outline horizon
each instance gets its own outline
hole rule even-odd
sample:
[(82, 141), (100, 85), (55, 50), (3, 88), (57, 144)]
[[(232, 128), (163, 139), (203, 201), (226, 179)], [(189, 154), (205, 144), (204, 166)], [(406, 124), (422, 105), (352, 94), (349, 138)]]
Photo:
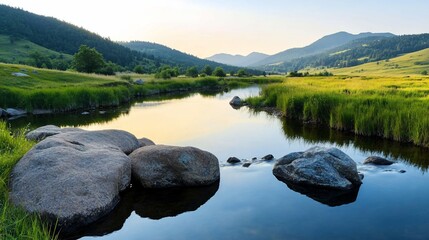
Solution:
[[(103, 11), (98, 12), (93, 9), (100, 9), (99, 3), (93, 2), (84, 2), (80, 0), (65, 3), (51, 0), (34, 1), (24, 0), (18, 2), (11, 0), (1, 0), (0, 4), (16, 7), (36, 14), (56, 18), (117, 42), (122, 41), (145, 41), (164, 45), (169, 47), (201, 58), (205, 58), (221, 53), (246, 56), (253, 52), (257, 52), (272, 55), (291, 48), (304, 47), (325, 36), (343, 31), (353, 34), (365, 32), (389, 32), (397, 35), (427, 33), (427, 24), (419, 18), (429, 7), (429, 3), (417, 0), (393, 2), (383, 0), (375, 3), (367, 0), (356, 3), (349, 0), (327, 4), (317, 0), (307, 0), (308, 5), (294, 1), (286, 1), (270, 0), (268, 4), (262, 4), (255, 0), (248, 1), (240, 0), (230, 2), (222, 0), (215, 3), (207, 1), (181, 0), (173, 2), (164, 1), (140, 1), (136, 7), (132, 0), (124, 0), (122, 4), (112, 3), (103, 3)], [(83, 2), (88, 7), (82, 8)], [(75, 13), (80, 11), (79, 18)], [(366, 17), (362, 20), (363, 12)], [(353, 12), (346, 11), (353, 8)]]

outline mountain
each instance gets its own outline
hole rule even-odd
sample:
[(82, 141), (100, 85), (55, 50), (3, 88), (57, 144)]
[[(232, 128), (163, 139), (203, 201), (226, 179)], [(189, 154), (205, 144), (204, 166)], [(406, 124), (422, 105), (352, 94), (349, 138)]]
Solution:
[(369, 37), (355, 40), (342, 46), (333, 49), (320, 54), (294, 59), (290, 61), (274, 65), (267, 65), (262, 68), (266, 71), (275, 72), (287, 72), (301, 70), (307, 68), (322, 68), (326, 67), (331, 68), (340, 68), (349, 67), (371, 62), (386, 60), (397, 57), (401, 55), (429, 48), (429, 34), (419, 34), (417, 35), (406, 35), (391, 37)]
[(339, 32), (334, 34), (328, 35), (305, 47), (301, 48), (295, 48), (289, 49), (271, 56), (251, 65), (254, 66), (260, 66), (280, 64), (295, 59), (322, 53), (348, 43), (354, 40), (371, 37), (392, 37), (396, 35), (389, 33), (368, 33), (352, 34), (345, 32)]
[[(232, 64), (228, 65), (220, 63), (199, 58), (189, 54), (184, 53), (179, 51), (160, 44), (141, 41), (132, 41), (130, 42), (120, 42), (121, 45), (133, 50), (140, 52), (152, 58), (162, 59), (164, 64), (166, 64), (174, 66), (178, 66), (184, 72), (188, 67), (195, 66), (199, 69), (203, 69), (207, 65), (213, 68), (220, 66), (227, 72), (233, 71), (237, 71), (239, 69)], [(254, 74), (260, 74), (260, 71), (248, 69), (248, 72)]]
[(220, 54), (216, 54), (205, 59), (209, 60), (230, 65), (245, 67), (251, 66), (252, 65), (268, 57), (269, 57), (269, 55), (261, 53), (255, 52), (253, 52), (246, 56), (240, 55), (234, 55), (222, 53)]
[(0, 5), (0, 34), (7, 35), (15, 39), (24, 39), (43, 47), (61, 53), (72, 54), (76, 53), (81, 45), (84, 44), (97, 49), (104, 57), (107, 60), (127, 68), (131, 68), (137, 64), (141, 64), (145, 66), (147, 71), (153, 70), (163, 62), (157, 59), (151, 59), (147, 56), (141, 53), (129, 49), (89, 31), (51, 17), (40, 16), (20, 9), (14, 8), (4, 5)]

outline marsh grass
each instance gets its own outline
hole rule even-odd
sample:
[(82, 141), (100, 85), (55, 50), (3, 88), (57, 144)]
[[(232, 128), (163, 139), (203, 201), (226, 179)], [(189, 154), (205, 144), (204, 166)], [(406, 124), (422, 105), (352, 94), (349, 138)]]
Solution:
[(0, 239), (56, 239), (56, 237), (50, 235), (51, 230), (47, 225), (43, 224), (39, 217), (33, 214), (29, 214), (21, 209), (14, 206), (8, 201), (9, 197), (9, 188), (8, 190), (9, 177), (13, 167), (17, 162), (34, 144), (24, 139), (24, 130), (20, 130), (12, 134), (8, 129), (5, 122), (0, 121), (0, 212)]
[(279, 108), (289, 118), (299, 119), (303, 121), (323, 124), (335, 129), (354, 132), (355, 134), (367, 136), (377, 136), (403, 142), (408, 142), (423, 146), (429, 147), (429, 89), (429, 78), (372, 77), (370, 79), (358, 77), (339, 77), (313, 78), (287, 78), (284, 83), (271, 85), (264, 88), (260, 97), (250, 98), (247, 102), (256, 107), (270, 106)]

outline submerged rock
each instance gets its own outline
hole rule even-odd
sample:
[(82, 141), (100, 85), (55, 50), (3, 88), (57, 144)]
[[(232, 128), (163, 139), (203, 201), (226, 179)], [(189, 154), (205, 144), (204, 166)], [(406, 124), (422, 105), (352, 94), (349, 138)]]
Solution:
[(241, 166), (247, 168), (251, 166), (252, 163), (245, 163)]
[(193, 147), (180, 147), (160, 145), (153, 145), (140, 148), (135, 151), (131, 154), (133, 176), (140, 182), (143, 187), (150, 188), (187, 187), (185, 186), (200, 186), (209, 185), (219, 180), (220, 175), (218, 159), (213, 154)]
[(138, 139), (138, 141), (140, 145), (140, 147), (142, 147), (156, 145), (153, 141), (147, 138), (140, 138), (142, 139)]
[(15, 116), (20, 116), (25, 115), (28, 113), (24, 110), (20, 109), (7, 108), (6, 111), (7, 115), (10, 116), (14, 117)]
[(74, 132), (84, 131), (84, 130), (77, 128), (61, 128), (57, 126), (53, 125), (45, 125), (47, 126), (40, 127), (26, 134), (25, 138), (31, 141), (40, 141), (48, 137), (56, 135), (61, 133)]
[(384, 158), (376, 156), (371, 156), (367, 158), (363, 163), (364, 164), (381, 165), (392, 165), (394, 162)]
[(93, 222), (108, 214), (119, 202), (119, 193), (129, 186), (131, 178), (131, 160), (125, 153), (133, 150), (139, 146), (136, 138), (127, 132), (115, 130), (105, 130), (101, 131), (81, 131), (62, 133), (47, 138), (34, 146), (17, 164), (12, 171), (10, 183), (11, 190), (10, 197), (12, 203), (22, 207), (29, 212), (38, 214), (54, 223), (58, 220), (58, 228), (65, 232), (70, 231)]
[(39, 115), (52, 114), (53, 112), (52, 110), (44, 109), (34, 109), (31, 113), (34, 115)]
[(297, 185), (318, 187), (342, 190), (349, 190), (358, 186), (362, 183), (358, 173), (356, 163), (347, 155), (338, 149), (336, 148), (329, 148), (315, 147), (303, 152), (298, 152), (289, 154), (280, 159), (274, 166), (273, 173), (279, 180), (292, 184)]
[(269, 154), (261, 158), (264, 160), (265, 160), (269, 161), (274, 159), (274, 156), (271, 154)]
[(236, 157), (231, 157), (227, 159), (227, 163), (234, 164), (239, 163), (242, 161)]

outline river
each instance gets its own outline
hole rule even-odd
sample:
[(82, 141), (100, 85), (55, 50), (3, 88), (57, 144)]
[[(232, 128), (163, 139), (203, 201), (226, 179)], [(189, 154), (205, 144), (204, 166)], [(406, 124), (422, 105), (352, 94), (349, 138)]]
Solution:
[[(259, 94), (259, 87), (255, 86), (221, 93), (198, 93), (160, 98), (145, 99), (121, 108), (92, 111), (88, 115), (76, 114), (25, 117), (9, 121), (12, 127), (29, 126), (33, 128), (48, 124), (64, 126), (77, 126), (87, 130), (118, 129), (129, 131), (139, 138), (146, 137), (159, 144), (197, 147), (210, 152), (217, 156), (221, 164), (221, 179), (219, 184), (210, 187), (191, 189), (173, 189), (161, 191), (150, 191), (137, 187), (123, 194), (123, 200), (115, 211), (100, 222), (78, 232), (73, 237), (102, 240), (109, 239), (427, 239), (429, 235), (429, 177), (427, 173), (429, 164), (429, 153), (427, 149), (376, 138), (358, 137), (322, 127), (301, 124), (290, 120), (283, 120), (263, 112), (255, 112), (245, 107), (237, 110), (230, 107), (228, 103), (235, 95), (245, 98)], [(260, 158), (270, 153), (279, 158), (291, 152), (304, 150), (316, 146), (338, 147), (357, 162), (359, 171), (365, 175), (362, 185), (356, 195), (338, 198), (333, 201), (327, 201), (313, 195), (309, 196), (289, 189), (287, 185), (277, 180), (272, 173), (273, 162), (258, 162), (246, 168), (239, 165), (231, 166), (225, 162), (231, 155), (243, 159)], [(395, 160), (395, 164), (385, 167), (366, 166), (361, 163), (371, 154)]]

